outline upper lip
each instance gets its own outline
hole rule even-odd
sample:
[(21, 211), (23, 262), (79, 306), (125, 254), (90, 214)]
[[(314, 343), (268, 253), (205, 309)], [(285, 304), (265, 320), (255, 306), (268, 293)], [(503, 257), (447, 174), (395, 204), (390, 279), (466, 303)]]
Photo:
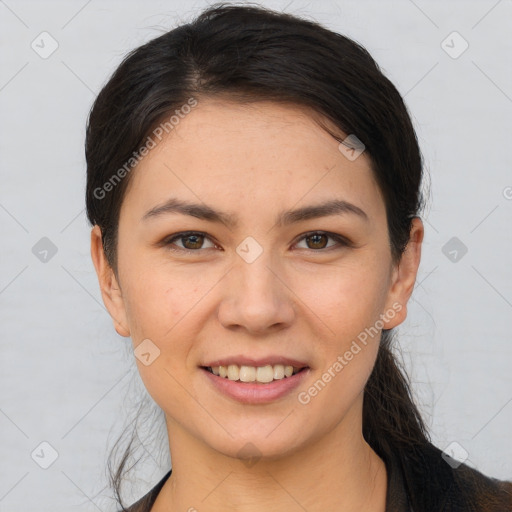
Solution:
[(234, 365), (238, 365), (258, 367), (262, 367), (268, 365), (276, 365), (280, 364), (284, 366), (293, 366), (297, 368), (309, 367), (305, 362), (287, 357), (275, 355), (259, 358), (251, 358), (241, 355), (237, 356), (232, 356), (214, 360), (201, 366), (209, 367), (213, 367)]

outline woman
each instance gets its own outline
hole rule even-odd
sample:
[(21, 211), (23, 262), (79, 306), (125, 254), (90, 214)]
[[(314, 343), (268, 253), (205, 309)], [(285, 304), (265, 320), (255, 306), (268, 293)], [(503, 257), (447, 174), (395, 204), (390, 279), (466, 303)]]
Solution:
[(127, 509), (118, 495), (126, 457), (113, 482), (123, 511), (191, 511), (332, 510), (381, 512), (512, 511), (512, 484), (498, 481), (454, 460), (432, 444), (391, 348), (393, 329), (404, 321), (419, 266), (424, 229), (419, 215), (422, 208), (422, 158), (410, 118), (400, 95), (363, 47), (312, 22), (254, 6), (212, 6), (194, 20), (151, 41), (129, 54), (97, 97), (87, 127), (87, 213), (92, 226), (91, 252), (104, 300), (119, 334), (132, 339), (137, 366), (147, 391), (165, 414), (172, 470), (147, 494)]

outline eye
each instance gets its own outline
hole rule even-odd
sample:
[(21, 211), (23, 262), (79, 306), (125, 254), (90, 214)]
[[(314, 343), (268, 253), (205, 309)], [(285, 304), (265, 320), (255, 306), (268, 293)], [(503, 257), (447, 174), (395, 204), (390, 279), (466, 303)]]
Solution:
[[(212, 248), (217, 247), (205, 233), (189, 231), (190, 232), (182, 232), (172, 236), (164, 241), (164, 245), (169, 246), (176, 246), (169, 249), (179, 251), (197, 252), (201, 249), (205, 249), (204, 242), (206, 240), (210, 241), (211, 246), (205, 248)], [(311, 249), (317, 252), (322, 249), (330, 249), (337, 244), (327, 245), (327, 239), (335, 240), (341, 246), (351, 246), (350, 241), (342, 236), (331, 233), (319, 231), (314, 231), (302, 235), (299, 241), (306, 241), (306, 249)], [(182, 241), (181, 247), (174, 242)]]
[(305, 240), (307, 245), (308, 241), (312, 247), (306, 247), (306, 249), (313, 249), (315, 250), (328, 248), (329, 249), (336, 245), (336, 244), (329, 246), (326, 245), (329, 238), (336, 241), (339, 245), (344, 246), (350, 246), (350, 242), (342, 236), (331, 233), (319, 231), (307, 233), (300, 238), (299, 241)]
[[(170, 238), (165, 241), (165, 245), (173, 245), (176, 240), (184, 240), (182, 248), (178, 245), (176, 249), (171, 247), (172, 250), (183, 250), (191, 252), (198, 252), (198, 249), (205, 248), (200, 246), (202, 246), (205, 240), (210, 240), (204, 233), (198, 232), (182, 232)], [(215, 244), (212, 243), (211, 247), (215, 247)]]

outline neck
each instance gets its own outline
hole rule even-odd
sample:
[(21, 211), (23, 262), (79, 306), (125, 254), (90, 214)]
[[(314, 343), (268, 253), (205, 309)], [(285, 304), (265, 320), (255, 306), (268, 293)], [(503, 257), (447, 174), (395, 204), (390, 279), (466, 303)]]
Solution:
[(364, 440), (361, 429), (361, 419), (357, 429), (350, 417), (346, 418), (321, 438), (285, 456), (269, 459), (263, 456), (253, 463), (224, 455), (207, 446), (178, 425), (167, 419), (167, 424), (172, 463), (172, 473), (160, 492), (151, 512), (173, 512), (177, 510), (207, 512), (259, 512), (266, 509), (277, 510), (318, 512), (327, 510), (385, 512), (387, 477), (384, 463)]

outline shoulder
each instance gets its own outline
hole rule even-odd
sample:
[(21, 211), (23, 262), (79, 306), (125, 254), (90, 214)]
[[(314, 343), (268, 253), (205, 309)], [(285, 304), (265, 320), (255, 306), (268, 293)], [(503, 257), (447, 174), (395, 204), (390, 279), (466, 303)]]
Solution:
[(156, 485), (136, 502), (129, 507), (118, 511), (119, 512), (150, 512), (152, 507), (155, 502), (158, 495), (163, 486), (171, 474), (172, 470), (169, 470)]
[(411, 463), (404, 470), (404, 478), (415, 512), (435, 510), (441, 512), (512, 512), (512, 482), (502, 481), (484, 474), (477, 470), (459, 462), (448, 456), (433, 444), (429, 443), (414, 450), (410, 457)]

